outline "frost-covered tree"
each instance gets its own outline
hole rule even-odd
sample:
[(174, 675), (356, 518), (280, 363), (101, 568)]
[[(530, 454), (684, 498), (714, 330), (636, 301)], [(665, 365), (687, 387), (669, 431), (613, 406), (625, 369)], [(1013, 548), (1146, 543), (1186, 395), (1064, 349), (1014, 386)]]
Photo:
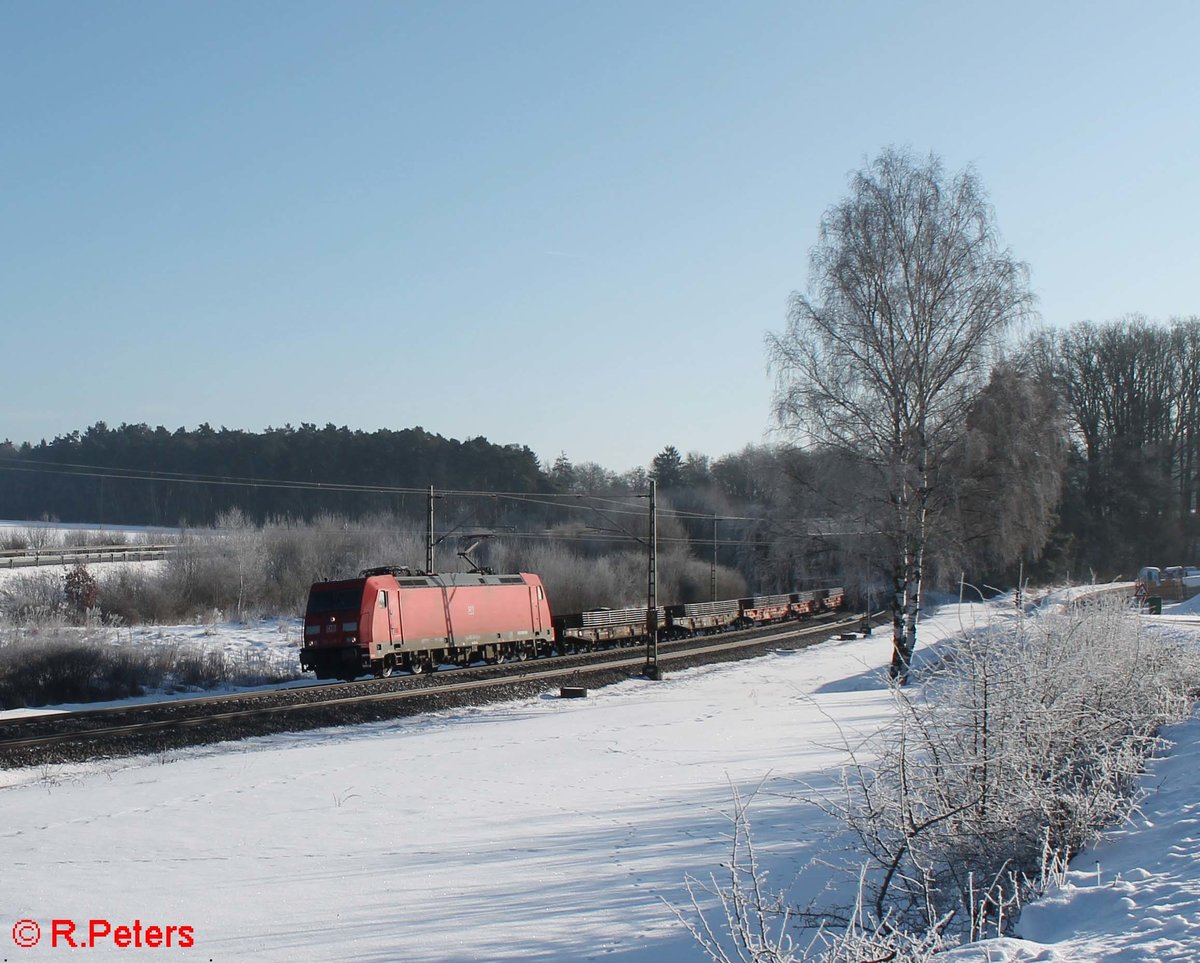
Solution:
[(966, 417), (962, 436), (949, 454), (948, 465), (952, 483), (952, 502), (937, 538), (943, 565), (953, 565), (952, 571), (1001, 571), (1021, 559), (1037, 561), (1055, 526), (1068, 453), (1066, 418), (1052, 385), (1046, 379), (1007, 363), (994, 368), (990, 380), (973, 401)]
[(810, 294), (794, 293), (785, 331), (768, 335), (768, 350), (777, 378), (776, 409), (779, 420), (805, 443), (832, 448), (853, 461), (879, 494), (873, 505), (863, 507), (863, 523), (879, 526), (887, 542), (892, 586), (893, 674), (904, 678), (914, 648), (931, 511), (936, 513), (938, 472), (990, 367), (994, 347), (1031, 304), (1026, 267), (1001, 246), (992, 211), (977, 175), (971, 170), (948, 176), (937, 157), (920, 158), (907, 151), (887, 149), (851, 177), (850, 194), (825, 212), (810, 262)]

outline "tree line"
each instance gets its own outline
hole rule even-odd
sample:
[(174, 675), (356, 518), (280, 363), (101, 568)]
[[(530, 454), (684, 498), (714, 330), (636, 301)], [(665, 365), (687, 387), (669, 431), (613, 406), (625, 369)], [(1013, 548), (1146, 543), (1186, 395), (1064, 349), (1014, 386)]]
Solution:
[[(871, 480), (855, 459), (829, 445), (756, 445), (716, 458), (667, 445), (644, 466), (618, 473), (593, 462), (573, 463), (565, 452), (544, 466), (528, 448), (449, 440), (420, 430), (364, 432), (313, 424), (255, 433), (203, 426), (194, 430), (98, 425), (45, 442), (0, 445), (0, 517), (119, 524), (204, 526), (235, 510), (257, 525), (276, 519), (401, 517), (412, 530), (424, 525), (424, 495), (336, 490), (335, 485), (423, 488), (432, 480), (437, 487), (588, 496), (645, 492), (649, 478), (657, 480), (669, 536), (695, 556), (741, 572), (751, 591), (781, 591), (824, 577), (844, 578), (863, 600), (883, 601), (881, 566), (888, 553)], [(932, 585), (953, 586), (963, 574), (977, 583), (1014, 584), (1019, 567), (1042, 581), (1128, 576), (1143, 564), (1198, 561), (1200, 482), (1200, 318), (1177, 319), (1163, 325), (1135, 316), (1038, 331), (992, 366), (939, 457), (926, 573)], [(442, 530), (488, 525), (565, 533), (606, 524), (584, 506), (571, 519), (540, 506), (475, 499), (470, 506), (438, 506)], [(255, 478), (319, 482), (328, 490), (247, 484), (195, 484), (200, 476), (211, 480)], [(594, 532), (588, 555), (630, 543), (627, 534), (609, 531), (610, 539)], [(633, 521), (629, 535), (641, 535), (641, 522)]]
[(1140, 316), (1129, 316), (1103, 324), (1080, 323), (1063, 330), (1042, 332), (1025, 354), (1031, 370), (1053, 387), (1072, 441), (1059, 522), (1049, 549), (1049, 564), (1111, 575), (1131, 575), (1140, 565), (1195, 563), (1198, 552), (1197, 510), (1200, 499), (1200, 318), (1189, 317), (1157, 325)]
[[(636, 603), (645, 575), (638, 561), (648, 529), (645, 496), (651, 477), (659, 483), (659, 564), (693, 572), (679, 587), (678, 601), (704, 600), (715, 590), (724, 598), (754, 591), (781, 591), (831, 572), (776, 559), (769, 522), (776, 486), (786, 481), (773, 469), (777, 456), (772, 448), (751, 446), (717, 459), (667, 446), (647, 464), (619, 473), (593, 462), (573, 463), (565, 452), (544, 466), (528, 447), (495, 445), (482, 438), (457, 441), (416, 429), (369, 432), (307, 424), (257, 433), (203, 425), (195, 430), (101, 423), (35, 444), (0, 443), (0, 518), (100, 524), (229, 529), (250, 525), (271, 532), (310, 525), (317, 530), (360, 531), (366, 526), (384, 535), (409, 536), (403, 555), (366, 553), (362, 563), (423, 566), (428, 485), (435, 487), (435, 562), (440, 571), (467, 564), (455, 555), (473, 532), (490, 536), (472, 552), (481, 566), (550, 565), (568, 572), (590, 563), (591, 581), (614, 589), (606, 596), (585, 585), (560, 587), (559, 594), (579, 605)], [(600, 579), (597, 559), (623, 557), (630, 572)], [(326, 562), (320, 574), (334, 574)]]
[[(652, 477), (658, 484), (662, 548), (696, 561), (680, 591), (691, 600), (709, 597), (703, 567), (716, 572), (724, 591), (775, 592), (833, 579), (844, 582), (858, 603), (891, 602), (903, 657), (911, 648), (921, 586), (1013, 585), (1020, 571), (1042, 582), (1130, 576), (1143, 564), (1184, 564), (1199, 561), (1200, 443), (1200, 317), (1159, 324), (1138, 316), (1033, 331), (1015, 327), (1027, 307), (1023, 268), (998, 246), (977, 181), (946, 179), (936, 161), (888, 155), (854, 182), (852, 196), (829, 211), (813, 264), (813, 292), (794, 298), (789, 328), (768, 340), (780, 380), (779, 416), (792, 433), (787, 444), (752, 446), (719, 458), (666, 446), (645, 465), (620, 474), (593, 462), (573, 463), (565, 453), (545, 465), (527, 447), (448, 439), (418, 429), (367, 432), (305, 424), (257, 433), (202, 426), (194, 430), (101, 424), (36, 444), (0, 444), (0, 517), (99, 523), (204, 527), (234, 512), (251, 524), (377, 519), (411, 534), (425, 531), (427, 486), (481, 493), (437, 501), (438, 564), (456, 564), (457, 536), (484, 529), (497, 536), (477, 551), (480, 564), (516, 564), (534, 554), (513, 546), (531, 540), (565, 542), (564, 552), (584, 560), (622, 552), (634, 561), (646, 531), (644, 494)], [(970, 283), (989, 271), (1000, 271), (991, 288), (955, 302), (936, 287)], [(955, 326), (955, 318), (1001, 308), (995, 329)], [(888, 205), (899, 208), (890, 230), (910, 224), (888, 241), (878, 231)], [(926, 317), (906, 275), (932, 286)], [(638, 577), (631, 573), (621, 595), (636, 598)], [(948, 336), (965, 332), (975, 347), (968, 352)], [(422, 557), (377, 560), (420, 567)], [(937, 231), (965, 234), (952, 244)]]
[(357, 518), (392, 512), (421, 514), (424, 498), (414, 491), (429, 486), (535, 493), (552, 488), (534, 453), (526, 446), (494, 444), (481, 437), (458, 442), (417, 428), (368, 432), (331, 425), (270, 428), (260, 433), (201, 425), (193, 430), (125, 424), (111, 430), (104, 422), (36, 444), (0, 443), (0, 517), (34, 520), (48, 516), (66, 522), (204, 527), (233, 509), (260, 523), (272, 518), (310, 519), (329, 514)]
[[(1010, 346), (963, 409), (928, 480), (926, 496), (936, 510), (929, 522), (925, 565), (929, 583), (941, 589), (956, 588), (961, 576), (978, 585), (1013, 586), (1020, 571), (1041, 584), (1131, 578), (1142, 565), (1196, 564), (1200, 556), (1200, 317), (1176, 318), (1163, 324), (1135, 316), (1026, 332), (1023, 346)], [(779, 499), (765, 517), (804, 519), (802, 530), (772, 525), (777, 547), (817, 539), (832, 546), (848, 572), (859, 571), (865, 583), (891, 553), (881, 513), (896, 506), (880, 493), (875, 477), (862, 475), (860, 459), (821, 445), (778, 450), (771, 464), (789, 483), (762, 488)]]

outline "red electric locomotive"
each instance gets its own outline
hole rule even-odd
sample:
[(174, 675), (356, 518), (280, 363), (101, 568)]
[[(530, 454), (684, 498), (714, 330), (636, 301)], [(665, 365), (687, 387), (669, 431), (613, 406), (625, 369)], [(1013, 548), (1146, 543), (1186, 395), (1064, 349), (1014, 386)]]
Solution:
[(311, 588), (304, 623), (304, 643), (300, 655), (301, 669), (312, 670), (320, 677), (352, 678), (365, 672), (387, 677), (397, 668), (420, 673), (443, 663), (462, 665), (508, 657), (530, 657), (546, 653), (554, 640), (550, 609), (541, 579), (535, 574), (495, 575), (471, 574), (414, 575), (403, 569), (385, 568), (366, 570), (356, 579), (315, 583)]

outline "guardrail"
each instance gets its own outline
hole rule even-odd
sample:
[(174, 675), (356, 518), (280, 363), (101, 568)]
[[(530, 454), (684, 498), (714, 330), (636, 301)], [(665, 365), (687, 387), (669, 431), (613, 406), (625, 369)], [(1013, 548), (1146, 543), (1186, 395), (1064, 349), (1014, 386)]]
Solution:
[(172, 543), (135, 546), (65, 546), (50, 548), (0, 551), (0, 569), (6, 569), (52, 565), (60, 566), (128, 561), (148, 561), (164, 559), (175, 547)]

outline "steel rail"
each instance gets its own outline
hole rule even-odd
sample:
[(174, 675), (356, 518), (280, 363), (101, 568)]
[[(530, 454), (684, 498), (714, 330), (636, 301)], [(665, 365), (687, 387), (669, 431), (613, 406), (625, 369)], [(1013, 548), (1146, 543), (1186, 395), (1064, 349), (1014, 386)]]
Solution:
[[(49, 711), (0, 720), (0, 732), (75, 719), (93, 719), (108, 715), (125, 715), (158, 711), (173, 712), (224, 703), (259, 701), (316, 694), (317, 698), (297, 704), (296, 708), (321, 705), (332, 701), (318, 697), (323, 689), (354, 687), (359, 688), (384, 685), (413, 687), (425, 692), (450, 685), (460, 672), (488, 672), (492, 678), (506, 679), (521, 672), (518, 667), (529, 663), (516, 661), (452, 668), (428, 675), (398, 674), (385, 678), (369, 677), (350, 680), (301, 679), (286, 684), (240, 691), (77, 709), (66, 711)], [(691, 653), (707, 638), (720, 637), (722, 647), (745, 641), (747, 645), (758, 644), (765, 633), (779, 632), (780, 624), (722, 632), (714, 636), (701, 635), (661, 642), (660, 647), (663, 653), (679, 653), (678, 658)], [(614, 649), (603, 649), (537, 658), (537, 663), (574, 664), (574, 671), (583, 671), (594, 667), (606, 667), (624, 650), (641, 649), (641, 643), (634, 641)], [(834, 613), (831, 619), (827, 613), (822, 620), (804, 623), (806, 629), (814, 630), (858, 622), (862, 616), (850, 617)], [(0, 738), (0, 748), (6, 743)], [(876, 620), (880, 613), (870, 616)]]
[[(256, 706), (173, 718), (146, 720), (113, 726), (74, 729), (45, 735), (0, 739), (0, 753), (13, 750), (93, 741), (279, 715), (412, 700), (545, 682), (557, 679), (578, 680), (583, 677), (642, 667), (644, 659), (640, 653), (578, 665), (557, 665), (531, 671), (520, 671), (466, 680), (456, 680), (447, 672), (447, 680), (385, 691), (265, 706)], [(818, 635), (810, 644), (832, 637), (848, 625), (860, 622), (861, 617), (800, 627), (776, 628), (748, 637), (661, 652), (659, 662), (668, 663), (778, 644), (795, 639)], [(207, 699), (148, 704), (153, 707), (186, 708), (197, 703), (210, 704), (224, 697), (211, 697)], [(262, 693), (234, 693), (227, 701), (235, 701), (248, 696), (270, 696), (291, 691), (283, 689)], [(136, 711), (147, 706), (113, 707), (95, 712)], [(305, 693), (325, 686), (299, 687)], [(43, 720), (53, 720), (62, 716), (43, 716)], [(571, 661), (578, 657), (561, 657)], [(85, 711), (71, 716), (90, 714)]]

